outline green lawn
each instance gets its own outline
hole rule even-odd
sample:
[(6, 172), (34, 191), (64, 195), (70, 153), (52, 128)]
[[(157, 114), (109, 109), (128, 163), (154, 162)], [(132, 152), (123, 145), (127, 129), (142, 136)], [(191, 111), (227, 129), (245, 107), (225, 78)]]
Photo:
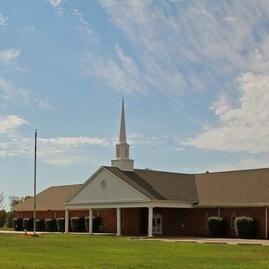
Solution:
[(6, 269), (13, 268), (19, 269), (46, 268), (68, 269), (83, 268), (87, 269), (96, 268), (118, 269), (125, 268), (131, 268), (135, 269), (146, 268), (161, 268), (170, 269), (180, 268), (184, 269), (189, 268), (195, 269), (204, 268), (210, 268), (214, 269), (223, 268), (247, 268), (251, 269), (258, 268), (269, 268), (269, 247), (255, 246), (233, 246), (225, 245), (167, 242), (140, 240), (132, 240), (123, 237), (121, 238), (110, 236), (64, 235), (51, 235), (53, 234), (42, 235), (38, 238), (23, 237), (22, 235), (12, 235), (0, 234), (0, 268)]

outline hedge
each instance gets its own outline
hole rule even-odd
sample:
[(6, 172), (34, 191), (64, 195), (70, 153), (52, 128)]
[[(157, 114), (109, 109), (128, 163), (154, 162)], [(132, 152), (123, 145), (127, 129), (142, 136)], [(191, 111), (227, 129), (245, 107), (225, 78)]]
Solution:
[(72, 217), (71, 220), (71, 231), (74, 232), (84, 232), (85, 230), (85, 220), (84, 218)]
[(36, 219), (35, 224), (36, 222), (36, 231), (44, 231), (45, 229), (45, 225), (44, 220), (42, 220)]
[(58, 218), (56, 219), (56, 223), (57, 231), (60, 232), (64, 232), (65, 230), (65, 219), (63, 218)]
[(53, 232), (56, 231), (56, 220), (54, 219), (45, 219), (45, 231), (49, 232)]
[(228, 225), (227, 220), (226, 220), (221, 217), (213, 216), (208, 218), (207, 222), (210, 236), (213, 237), (226, 237), (227, 235), (227, 227)]
[(255, 238), (257, 233), (257, 230), (258, 226), (256, 221), (254, 218), (247, 216), (240, 216), (242, 217), (237, 217), (235, 220), (235, 225), (237, 236), (240, 238), (247, 238), (245, 239), (251, 238)]
[(33, 219), (27, 218), (23, 218), (23, 230), (32, 231), (33, 231)]
[(12, 227), (13, 227), (15, 231), (23, 231), (23, 219), (21, 218), (13, 218), (12, 221)]

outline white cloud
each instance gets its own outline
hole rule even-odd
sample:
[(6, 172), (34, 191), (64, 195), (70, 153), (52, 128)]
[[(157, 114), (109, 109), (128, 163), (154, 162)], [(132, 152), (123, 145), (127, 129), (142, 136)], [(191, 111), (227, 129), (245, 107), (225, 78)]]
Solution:
[(0, 134), (4, 134), (9, 132), (27, 123), (27, 121), (21, 117), (14, 115), (7, 115), (5, 116), (0, 116)]
[(5, 51), (0, 51), (0, 63), (4, 63), (7, 64), (15, 60), (20, 55), (21, 51), (20, 49), (16, 48), (10, 48), (12, 49), (3, 50)]
[(183, 145), (188, 145), (203, 149), (227, 152), (236, 153), (234, 152), (262, 153), (269, 153), (269, 75), (257, 75), (250, 73), (245, 73), (240, 76), (238, 80), (241, 95), (239, 105), (233, 107), (228, 97), (221, 96), (221, 98), (211, 107), (220, 122), (215, 126), (207, 126), (205, 130), (202, 133), (195, 137), (182, 142)]
[(40, 97), (33, 97), (33, 96), (28, 90), (18, 87), (14, 86), (11, 82), (0, 76), (0, 102), (2, 101), (6, 105), (6, 101), (19, 103), (22, 104), (32, 105), (33, 104), (37, 106), (42, 109), (50, 109), (54, 108), (49, 104), (49, 102), (48, 98)]
[[(65, 165), (77, 163), (90, 162), (88, 161), (94, 162), (95, 158), (92, 157), (90, 148), (94, 146), (101, 146), (103, 147), (109, 145), (109, 140), (103, 138), (93, 137), (58, 137), (50, 138), (38, 137), (38, 157), (41, 162), (49, 164), (60, 165)], [(32, 157), (34, 141), (33, 138), (27, 138), (16, 136), (2, 136), (0, 142), (0, 157), (12, 157), (17, 156)], [(0, 133), (1, 131), (1, 120), (0, 122)]]
[(62, 16), (64, 13), (64, 8), (62, 6), (64, 1), (62, 0), (47, 0), (48, 3), (53, 7), (57, 14), (57, 15)]
[[(132, 52), (132, 56), (125, 54), (136, 68), (129, 73), (124, 71), (128, 68), (127, 62), (121, 61), (118, 50), (116, 51), (117, 59), (112, 60), (103, 55), (93, 54), (90, 63), (98, 63), (94, 74), (108, 85), (115, 88), (117, 87), (124, 92), (137, 92), (137, 85), (142, 91), (157, 90), (169, 95), (181, 93), (186, 90), (213, 91), (220, 89), (226, 79), (232, 80), (237, 75), (242, 72), (265, 72), (269, 67), (269, 52), (268, 29), (265, 24), (269, 15), (268, 1), (250, 1), (246, 3), (241, 1), (228, 2), (196, 1), (163, 1), (159, 2), (153, 1), (124, 1), (102, 0), (101, 3), (113, 25), (119, 29), (125, 36)], [(129, 84), (130, 91), (126, 90), (125, 84)]]
[(4, 27), (5, 26), (8, 19), (8, 17), (7, 17), (1, 13), (0, 14), (0, 27)]
[(88, 55), (83, 59), (83, 63), (85, 67), (85, 72), (90, 75), (94, 74), (95, 76), (99, 78), (107, 84), (107, 86), (113, 89), (124, 93), (137, 92), (142, 92), (146, 90), (148, 86), (144, 83), (144, 79), (139, 72), (139, 68), (136, 64), (131, 57), (127, 56), (120, 47), (116, 46), (116, 59), (109, 58), (99, 57), (92, 54)]
[(83, 14), (82, 13), (79, 9), (75, 9), (73, 10), (73, 14), (77, 19), (78, 17), (79, 24), (78, 28), (80, 33), (82, 34), (85, 39), (91, 44), (96, 42), (97, 40), (96, 34), (90, 26), (86, 19), (85, 19)]
[(62, 1), (63, 0), (47, 0), (53, 7), (57, 7), (61, 5)]
[(246, 158), (236, 162), (230, 162), (223, 164), (217, 164), (213, 165), (210, 167), (208, 167), (209, 171), (215, 172), (220, 171), (227, 171), (238, 170), (249, 169), (264, 168), (268, 168), (269, 158), (269, 156), (268, 156), (263, 159)]

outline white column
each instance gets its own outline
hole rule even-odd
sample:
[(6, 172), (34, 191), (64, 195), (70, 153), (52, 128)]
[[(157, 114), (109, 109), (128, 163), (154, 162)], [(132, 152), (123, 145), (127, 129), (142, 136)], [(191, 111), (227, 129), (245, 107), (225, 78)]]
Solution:
[(69, 209), (65, 209), (65, 233), (68, 233), (69, 231)]
[(120, 236), (121, 234), (121, 208), (117, 208), (117, 236)]
[(93, 232), (93, 211), (91, 207), (89, 210), (89, 234), (92, 234)]
[(153, 232), (153, 207), (148, 207), (148, 237), (152, 237), (153, 235), (152, 230)]

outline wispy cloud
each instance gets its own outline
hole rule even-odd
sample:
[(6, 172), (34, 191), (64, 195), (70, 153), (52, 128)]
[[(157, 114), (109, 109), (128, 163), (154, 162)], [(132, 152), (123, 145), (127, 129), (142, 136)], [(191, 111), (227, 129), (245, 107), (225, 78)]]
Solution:
[(27, 90), (17, 86), (14, 86), (11, 82), (0, 76), (0, 103), (2, 100), (3, 106), (7, 101), (10, 102), (17, 103), (19, 100), (20, 104), (28, 105), (35, 105), (43, 109), (50, 109), (54, 108), (49, 104), (48, 98), (42, 97), (33, 97), (31, 93)]
[(188, 139), (181, 144), (188, 145), (203, 149), (236, 153), (234, 152), (262, 153), (269, 153), (269, 98), (269, 75), (257, 75), (250, 73), (244, 73), (238, 79), (240, 95), (241, 95), (238, 105), (233, 105), (228, 96), (221, 96), (211, 108), (218, 118), (218, 124), (215, 126), (207, 126), (204, 131), (196, 137)]
[(47, 0), (48, 3), (53, 7), (57, 14), (57, 15), (62, 16), (64, 14), (64, 10), (63, 5), (62, 7), (64, 1), (62, 0)]
[(99, 57), (93, 54), (89, 54), (83, 58), (83, 63), (85, 71), (88, 75), (94, 75), (106, 83), (108, 87), (120, 92), (126, 93), (135, 92), (142, 92), (148, 89), (148, 87), (143, 77), (140, 73), (139, 68), (133, 60), (133, 59), (126, 55), (120, 47), (116, 45), (116, 59), (110, 58)]
[[(73, 163), (84, 162), (94, 159), (90, 155), (90, 146), (106, 146), (110, 143), (106, 139), (102, 138), (92, 137), (54, 137), (50, 138), (40, 137), (38, 139), (38, 152), (39, 158), (43, 163), (64, 165)], [(31, 157), (32, 155), (33, 144), (34, 144), (33, 138), (16, 136), (2, 136), (0, 143), (0, 157), (9, 157), (18, 156)], [(0, 132), (1, 130), (1, 121), (0, 123)]]
[[(111, 49), (115, 52), (113, 57), (99, 54), (95, 52), (84, 58), (88, 65), (86, 65), (87, 73), (95, 76), (114, 89), (126, 93), (156, 90), (169, 95), (177, 95), (185, 91), (218, 91), (223, 85), (226, 78), (232, 82), (240, 72), (263, 72), (268, 69), (269, 50), (268, 31), (266, 24), (261, 24), (261, 20), (266, 22), (269, 15), (268, 5), (266, 1), (234, 2), (188, 1), (164, 1), (160, 2), (152, 1), (124, 1), (102, 0), (101, 3), (114, 27), (120, 30), (131, 48), (127, 53), (118, 45)], [(102, 46), (101, 41), (97, 46)]]
[(247, 169), (264, 168), (268, 168), (269, 158), (269, 156), (265, 156), (263, 159), (259, 158), (245, 158), (239, 161), (235, 162), (230, 162), (219, 164), (214, 164), (211, 166), (206, 168), (210, 171), (225, 171), (238, 170)]
[(27, 121), (21, 117), (16, 115), (7, 115), (3, 116), (0, 116), (0, 134), (5, 134), (27, 123)]
[(3, 50), (5, 51), (0, 51), (0, 63), (8, 64), (18, 58), (21, 52), (21, 50), (17, 48), (10, 48), (12, 49)]
[(3, 27), (5, 27), (8, 19), (9, 18), (1, 13), (0, 14), (0, 28)]
[(73, 12), (73, 16), (77, 18), (79, 23), (78, 26), (79, 31), (88, 42), (91, 43), (91, 44), (96, 42), (97, 41), (97, 37), (96, 34), (92, 28), (89, 24), (87, 20), (85, 19), (83, 14), (82, 13), (79, 9), (74, 9)]

